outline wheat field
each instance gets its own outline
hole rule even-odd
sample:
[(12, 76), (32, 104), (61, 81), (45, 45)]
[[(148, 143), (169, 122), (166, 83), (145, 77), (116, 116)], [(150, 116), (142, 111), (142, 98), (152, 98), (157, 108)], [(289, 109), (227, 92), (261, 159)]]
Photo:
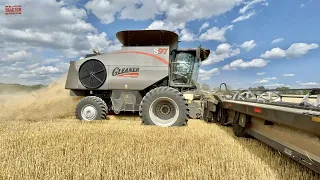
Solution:
[(262, 180), (291, 179), (320, 179), (319, 175), (254, 139), (236, 138), (229, 127), (224, 127), (214, 124), (209, 124), (199, 120), (190, 120), (188, 126), (164, 128), (153, 126), (143, 126), (138, 117), (129, 113), (117, 116), (111, 116), (109, 120), (86, 122), (77, 121), (73, 114), (74, 108), (79, 98), (70, 97), (68, 91), (64, 90), (64, 79), (55, 82), (45, 89), (40, 90), (32, 94), (22, 94), (14, 96), (0, 96), (0, 179), (238, 179), (257, 179)]

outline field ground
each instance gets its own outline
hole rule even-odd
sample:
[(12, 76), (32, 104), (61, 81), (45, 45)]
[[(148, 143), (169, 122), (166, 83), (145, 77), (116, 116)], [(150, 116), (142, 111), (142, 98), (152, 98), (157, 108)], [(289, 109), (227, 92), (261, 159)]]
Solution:
[(60, 179), (96, 179), (102, 177), (106, 179), (195, 179), (313, 179), (319, 179), (320, 176), (288, 158), (265, 145), (253, 139), (246, 139), (236, 138), (230, 128), (207, 123), (197, 120), (191, 120), (187, 127), (177, 127), (165, 128), (141, 125), (138, 117), (127, 117), (113, 118), (109, 120), (84, 123), (76, 121), (73, 116), (62, 119), (53, 119), (49, 121), (32, 122), (28, 121), (9, 121), (1, 122), (0, 133), (0, 160), (0, 177), (5, 179), (11, 177), (15, 179), (49, 179), (53, 178)]
[(73, 115), (74, 106), (78, 100), (70, 97), (61, 84), (57, 83), (32, 95), (9, 97), (2, 97), (0, 105), (0, 179), (246, 179), (273, 180), (277, 179), (302, 180), (320, 179), (319, 175), (256, 140), (239, 138), (235, 137), (230, 127), (224, 127), (214, 124), (208, 124), (200, 120), (190, 120), (188, 126), (164, 128), (153, 126), (143, 126), (138, 117), (130, 114), (113, 117), (109, 120), (88, 122), (77, 121)]

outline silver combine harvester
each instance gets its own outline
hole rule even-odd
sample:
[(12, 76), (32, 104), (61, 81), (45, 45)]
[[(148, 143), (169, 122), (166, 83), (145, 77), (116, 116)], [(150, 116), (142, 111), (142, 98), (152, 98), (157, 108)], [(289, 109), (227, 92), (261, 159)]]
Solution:
[(83, 59), (75, 61), (71, 61), (67, 77), (65, 88), (70, 90), (71, 96), (85, 96), (78, 104), (75, 110), (76, 117), (81, 120), (89, 120), (106, 119), (108, 112), (112, 110), (116, 115), (123, 111), (129, 111), (133, 112), (138, 111), (143, 123), (147, 125), (170, 126), (182, 126), (187, 124), (188, 118), (188, 105), (192, 100), (198, 77), (200, 63), (207, 59), (211, 51), (204, 48), (178, 49), (178, 35), (174, 32), (162, 30), (134, 30), (132, 31), (121, 31), (116, 34), (117, 38), (123, 44), (121, 50), (113, 52), (100, 54), (97, 50), (93, 54), (89, 54)]

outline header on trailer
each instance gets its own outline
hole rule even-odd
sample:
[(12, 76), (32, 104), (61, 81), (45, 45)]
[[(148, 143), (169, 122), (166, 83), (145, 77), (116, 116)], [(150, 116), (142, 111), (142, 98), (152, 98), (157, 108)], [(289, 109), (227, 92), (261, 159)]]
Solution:
[(128, 30), (124, 31), (121, 31), (116, 34), (117, 38), (121, 42), (123, 46), (154, 46), (169, 45), (170, 47), (178, 43), (178, 35), (175, 33), (171, 31), (163, 30)]

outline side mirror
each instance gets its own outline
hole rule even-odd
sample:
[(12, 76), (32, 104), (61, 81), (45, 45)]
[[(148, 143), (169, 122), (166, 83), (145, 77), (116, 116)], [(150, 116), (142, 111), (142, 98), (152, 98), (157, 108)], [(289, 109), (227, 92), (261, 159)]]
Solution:
[(197, 48), (196, 51), (196, 56), (197, 60), (201, 60), (201, 55), (200, 50), (201, 52), (200, 48)]

